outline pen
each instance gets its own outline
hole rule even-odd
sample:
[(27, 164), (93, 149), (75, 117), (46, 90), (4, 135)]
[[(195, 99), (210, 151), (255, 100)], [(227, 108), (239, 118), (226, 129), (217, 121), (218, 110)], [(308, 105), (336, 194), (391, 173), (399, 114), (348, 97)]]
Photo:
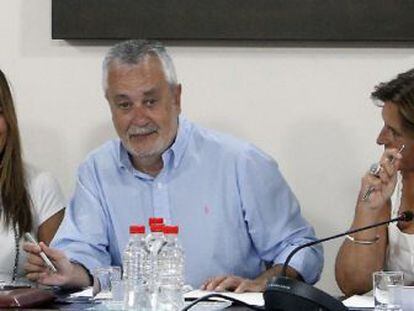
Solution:
[[(57, 272), (57, 270), (56, 268), (47, 256), (42, 250), (39, 254), (49, 269), (55, 273)], [(38, 246), (39, 246), (38, 242), (36, 241), (32, 235), (28, 232), (27, 231), (24, 235), (25, 238), (32, 243), (33, 243)]]
[[(405, 146), (404, 144), (403, 144), (398, 151), (398, 153), (400, 153), (404, 150)], [(391, 164), (393, 164), (395, 159), (396, 158), (392, 157), (391, 162)]]

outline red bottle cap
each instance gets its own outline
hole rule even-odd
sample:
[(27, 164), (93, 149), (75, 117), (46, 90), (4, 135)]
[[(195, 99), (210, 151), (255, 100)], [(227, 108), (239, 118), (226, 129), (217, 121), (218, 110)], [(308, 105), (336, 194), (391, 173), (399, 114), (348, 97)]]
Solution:
[(177, 226), (164, 226), (164, 231), (163, 229), (164, 234), (178, 234), (179, 232), (179, 227)]
[(150, 226), (151, 232), (163, 232), (163, 230), (165, 226), (164, 224), (154, 224)]
[(164, 223), (164, 219), (162, 218), (152, 217), (150, 218), (149, 219), (149, 226), (151, 226), (155, 224), (162, 224)]
[(129, 228), (130, 235), (131, 234), (144, 234), (145, 232), (145, 226), (139, 225), (131, 225)]

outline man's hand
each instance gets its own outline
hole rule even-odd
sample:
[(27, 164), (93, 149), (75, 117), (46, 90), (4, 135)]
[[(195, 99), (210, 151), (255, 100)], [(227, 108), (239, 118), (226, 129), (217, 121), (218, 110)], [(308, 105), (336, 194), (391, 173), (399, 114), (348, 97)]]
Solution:
[[(225, 276), (221, 276), (209, 278), (201, 287), (202, 290), (223, 292), (221, 291), (233, 291), (237, 293), (248, 292), (263, 292), (265, 289), (268, 282), (274, 277), (280, 274), (282, 269), (282, 264), (278, 264), (265, 271), (254, 280), (249, 279), (231, 275)], [(294, 269), (288, 266), (286, 272), (288, 277), (297, 279), (302, 280), (301, 275)]]
[(201, 289), (209, 291), (216, 291), (220, 292), (225, 291), (233, 291), (237, 293), (248, 292), (260, 292), (264, 291), (267, 283), (266, 279), (260, 278), (252, 280), (230, 275), (231, 276), (221, 276), (210, 278), (202, 285)]
[[(81, 266), (70, 262), (66, 256), (62, 251), (48, 247), (45, 243), (40, 242), (38, 246), (32, 243), (24, 243), (23, 249), (28, 253), (27, 260), (24, 266), (27, 279), (45, 285), (53, 285), (69, 287), (84, 287), (90, 285), (88, 275), (85, 269)], [(51, 272), (39, 255), (42, 250), (45, 253), (53, 263), (57, 269), (56, 273)]]

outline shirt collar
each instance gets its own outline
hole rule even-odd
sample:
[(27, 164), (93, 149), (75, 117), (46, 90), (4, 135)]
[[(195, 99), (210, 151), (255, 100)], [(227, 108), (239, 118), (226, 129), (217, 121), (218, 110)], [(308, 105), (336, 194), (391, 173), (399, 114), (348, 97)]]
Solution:
[(183, 158), (190, 137), (191, 127), (191, 123), (184, 117), (180, 116), (179, 119), (179, 124), (176, 138), (174, 142), (170, 148), (169, 148), (173, 153), (174, 157), (173, 162), (174, 168), (178, 168)]
[[(169, 160), (168, 154), (172, 154), (170, 155), (173, 156), (173, 166), (175, 169), (178, 168), (183, 158), (190, 136), (192, 125), (185, 117), (179, 116), (179, 123), (177, 133), (175, 140), (171, 146), (164, 152), (162, 156), (164, 163), (164, 167), (168, 165)], [(119, 166), (121, 168), (125, 168), (131, 171), (137, 170), (133, 166), (128, 153), (124, 146), (123, 147), (122, 141), (118, 138), (118, 150), (117, 154)]]

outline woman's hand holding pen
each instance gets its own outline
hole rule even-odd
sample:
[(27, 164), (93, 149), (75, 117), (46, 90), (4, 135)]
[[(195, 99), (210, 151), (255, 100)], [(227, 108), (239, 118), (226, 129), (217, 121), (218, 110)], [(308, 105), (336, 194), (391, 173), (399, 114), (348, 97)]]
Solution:
[[(41, 241), (38, 245), (31, 243), (24, 243), (23, 248), (28, 255), (25, 265), (26, 277), (30, 280), (45, 285), (59, 286), (73, 288), (82, 288), (92, 285), (90, 276), (86, 268), (79, 264), (71, 262), (62, 250), (51, 248)], [(57, 272), (52, 272), (41, 255), (42, 250), (56, 268)]]
[[(62, 251), (48, 247), (47, 245), (40, 241), (39, 245), (32, 243), (25, 243), (23, 247), (27, 254), (27, 261), (25, 265), (26, 277), (30, 280), (45, 285), (64, 285), (68, 283), (73, 269), (71, 263)], [(57, 272), (52, 272), (40, 255), (42, 251), (46, 254), (56, 267)]]
[(380, 208), (389, 200), (395, 188), (397, 181), (397, 175), (402, 157), (401, 153), (404, 147), (404, 144), (399, 150), (395, 148), (385, 150), (377, 166), (372, 166), (362, 179), (362, 183), (360, 197), (360, 201), (365, 205), (367, 205), (372, 208)]

